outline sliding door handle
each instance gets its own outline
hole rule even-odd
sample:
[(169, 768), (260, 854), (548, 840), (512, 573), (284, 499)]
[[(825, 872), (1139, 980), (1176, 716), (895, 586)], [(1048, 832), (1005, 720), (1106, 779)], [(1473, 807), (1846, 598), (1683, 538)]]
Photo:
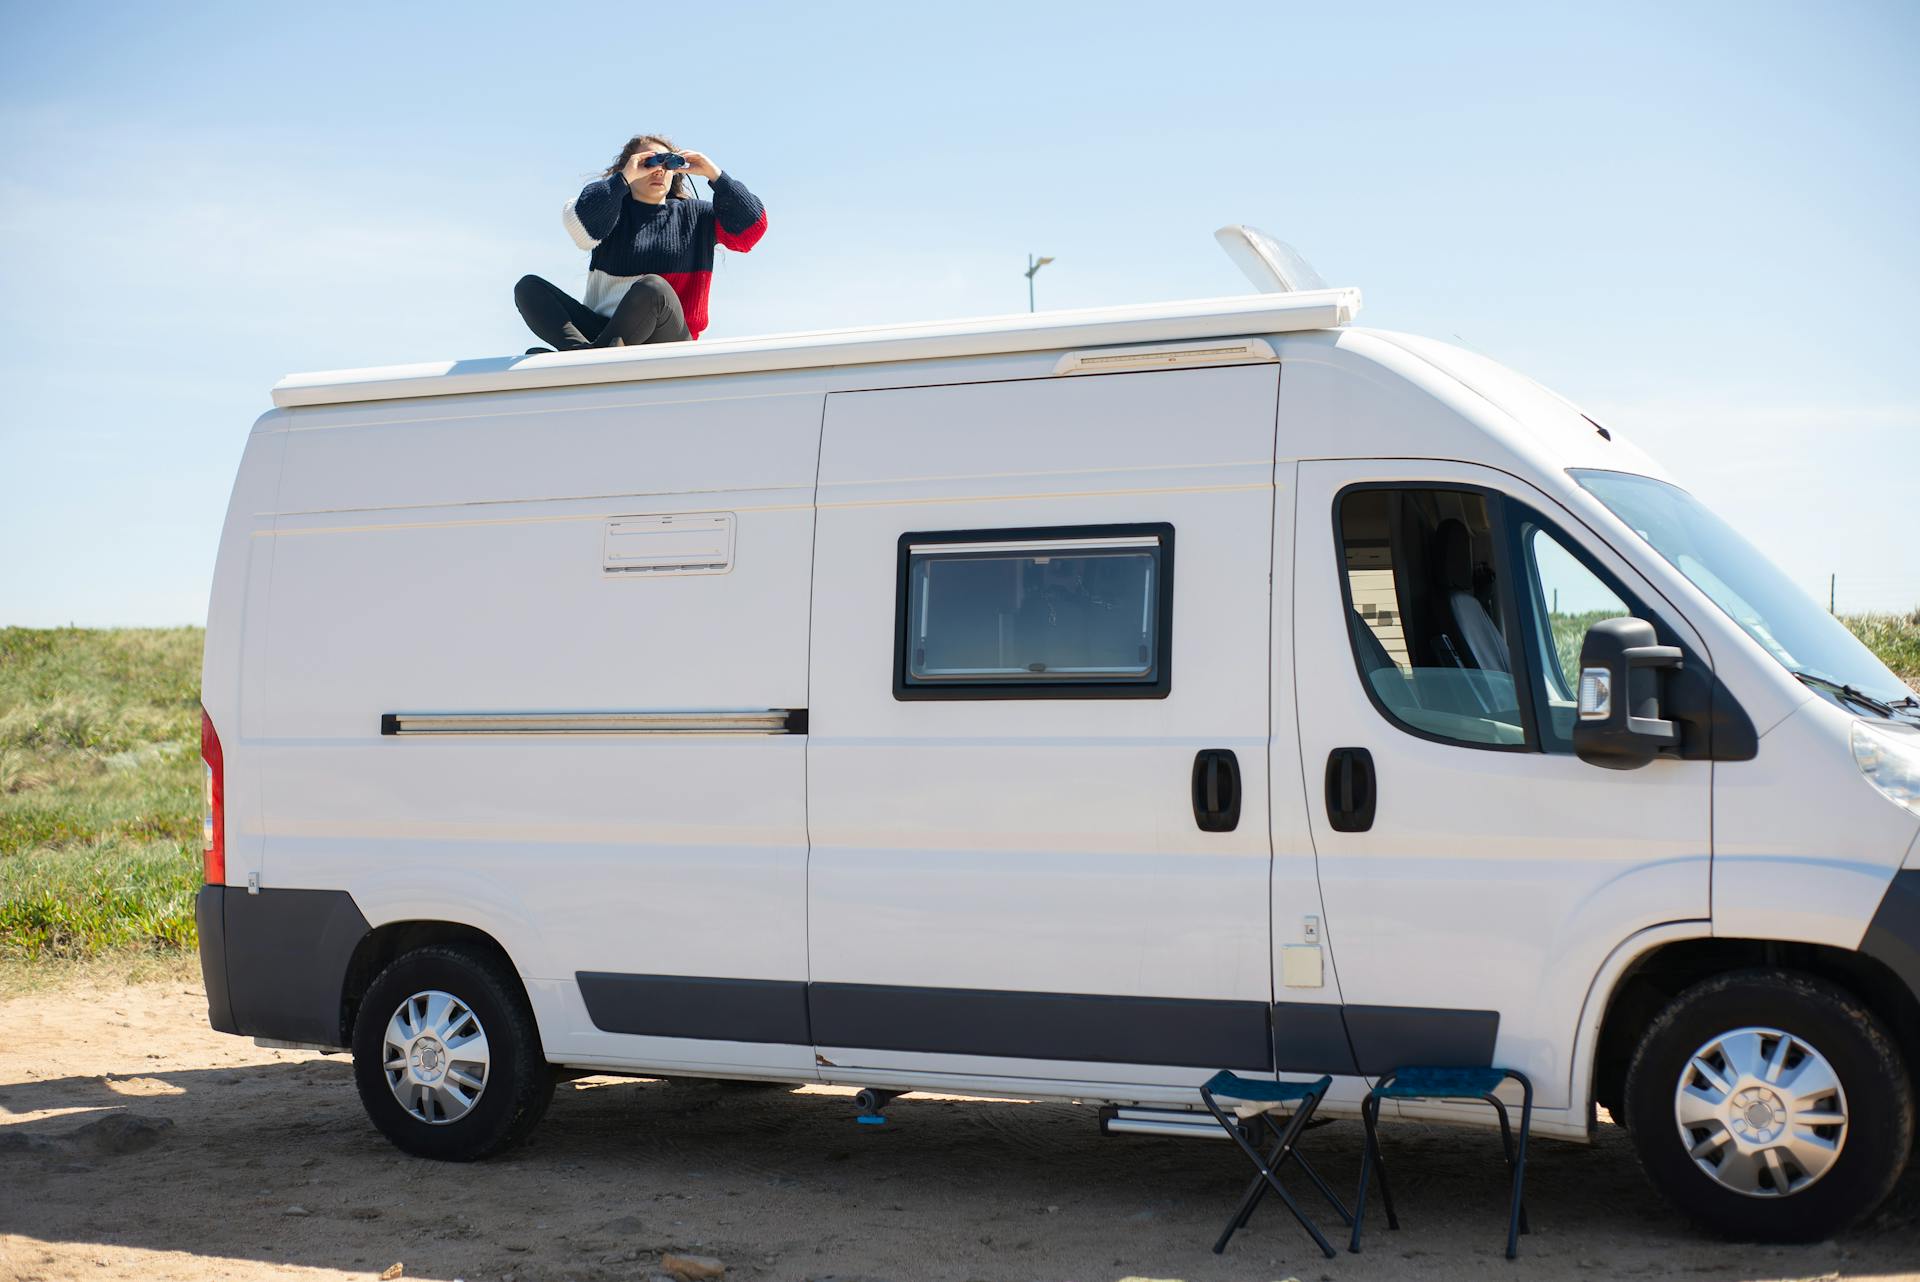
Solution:
[(1373, 823), (1376, 805), (1376, 777), (1370, 752), (1363, 748), (1340, 748), (1333, 750), (1328, 759), (1325, 780), (1325, 799), (1329, 823), (1335, 831), (1356, 832), (1369, 830)]
[(1232, 750), (1211, 749), (1200, 751), (1195, 758), (1191, 781), (1194, 812), (1198, 828), (1208, 832), (1230, 832), (1237, 827), (1241, 805), (1241, 782), (1236, 755)]

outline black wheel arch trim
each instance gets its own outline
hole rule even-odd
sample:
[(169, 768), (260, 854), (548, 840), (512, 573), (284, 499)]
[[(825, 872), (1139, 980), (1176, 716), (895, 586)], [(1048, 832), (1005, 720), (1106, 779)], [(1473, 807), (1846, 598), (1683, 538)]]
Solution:
[(1884, 965), (1899, 977), (1916, 999), (1920, 1001), (1920, 869), (1903, 869), (1895, 873), (1861, 941), (1859, 951)]

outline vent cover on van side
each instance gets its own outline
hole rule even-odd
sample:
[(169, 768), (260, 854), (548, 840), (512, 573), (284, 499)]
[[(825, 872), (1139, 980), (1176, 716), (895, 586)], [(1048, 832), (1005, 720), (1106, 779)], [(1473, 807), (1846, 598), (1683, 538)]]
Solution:
[(1276, 361), (1277, 357), (1270, 344), (1258, 337), (1193, 343), (1173, 343), (1083, 350), (1062, 355), (1053, 371), (1054, 375), (1092, 374), (1178, 367), (1214, 366)]
[(603, 571), (608, 575), (639, 576), (718, 574), (731, 570), (734, 547), (734, 515), (730, 513), (680, 513), (667, 515), (619, 517), (606, 521), (603, 545)]

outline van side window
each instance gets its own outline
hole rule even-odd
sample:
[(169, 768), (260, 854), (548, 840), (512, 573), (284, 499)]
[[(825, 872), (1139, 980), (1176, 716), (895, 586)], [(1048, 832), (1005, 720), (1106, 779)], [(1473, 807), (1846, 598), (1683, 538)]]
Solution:
[(1544, 750), (1571, 753), (1580, 652), (1586, 631), (1595, 621), (1632, 615), (1651, 619), (1645, 611), (1632, 608), (1560, 537), (1525, 510), (1516, 510), (1515, 522), (1526, 569), (1527, 602), (1536, 626), (1532, 630), (1539, 674), (1532, 696), (1540, 715), (1540, 729)]
[(1170, 688), (1172, 529), (1168, 524), (913, 533), (900, 538), (895, 694), (900, 699), (1164, 697)]
[(1529, 745), (1516, 677), (1519, 632), (1503, 572), (1502, 536), (1487, 498), (1474, 490), (1358, 487), (1342, 493), (1336, 508), (1347, 618), (1361, 679), (1379, 711), (1420, 737), (1484, 748), (1523, 749)]

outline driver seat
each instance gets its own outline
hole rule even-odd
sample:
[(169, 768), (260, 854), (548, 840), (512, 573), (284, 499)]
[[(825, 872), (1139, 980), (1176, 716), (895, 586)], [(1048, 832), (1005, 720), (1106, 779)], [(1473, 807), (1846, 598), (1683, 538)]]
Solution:
[(1472, 540), (1466, 526), (1459, 520), (1450, 518), (1440, 523), (1436, 535), (1437, 561), (1441, 570), (1445, 614), (1451, 636), (1467, 652), (1460, 658), (1483, 671), (1511, 673), (1511, 665), (1508, 647), (1505, 639), (1473, 591)]

